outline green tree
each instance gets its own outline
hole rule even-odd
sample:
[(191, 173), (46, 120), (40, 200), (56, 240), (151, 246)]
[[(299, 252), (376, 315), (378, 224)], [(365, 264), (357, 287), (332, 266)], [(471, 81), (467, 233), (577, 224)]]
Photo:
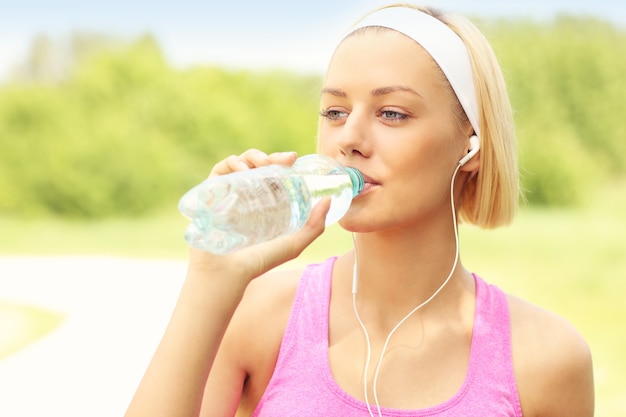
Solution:
[[(93, 218), (120, 215), (140, 215), (166, 205), (173, 206), (185, 191), (205, 178), (212, 164), (227, 156), (254, 147), (269, 151), (295, 150), (302, 154), (315, 151), (320, 76), (305, 77), (281, 71), (233, 71), (208, 66), (176, 71), (167, 64), (155, 39), (148, 35), (127, 43), (103, 35), (79, 33), (69, 38), (69, 47), (42, 36), (36, 40), (21, 77), (0, 88), (0, 213)], [(626, 111), (626, 34), (608, 23), (586, 18), (563, 17), (553, 22), (501, 21), (480, 23), (501, 61), (514, 107), (520, 147), (522, 183), (530, 204), (571, 205), (582, 203), (593, 187), (610, 178), (626, 175), (626, 125), (622, 119)]]
[(626, 111), (626, 78), (626, 34), (606, 22), (593, 19), (563, 16), (553, 22), (541, 23), (522, 21), (502, 21), (489, 27), (489, 36), (505, 71), (515, 112), (522, 158), (522, 177), (529, 201), (534, 204), (557, 205), (574, 205), (584, 200), (592, 187), (611, 176), (623, 176), (626, 171), (626, 125), (621, 121)]
[(202, 68), (186, 71), (174, 71), (166, 63), (154, 39), (146, 36), (128, 45), (102, 48), (99, 52), (77, 53), (77, 64), (70, 77), (56, 83), (38, 83), (31, 80), (5, 87), (0, 97), (0, 145), (3, 151), (0, 157), (0, 184), (6, 192), (0, 203), (0, 211), (36, 215), (44, 213), (71, 217), (94, 218), (117, 215), (138, 215), (166, 204), (173, 205), (185, 190), (204, 178), (213, 163), (229, 154), (254, 146), (268, 151), (294, 149), (303, 152), (313, 152), (317, 99), (313, 92), (319, 80), (277, 72), (266, 73), (230, 72), (213, 68)]

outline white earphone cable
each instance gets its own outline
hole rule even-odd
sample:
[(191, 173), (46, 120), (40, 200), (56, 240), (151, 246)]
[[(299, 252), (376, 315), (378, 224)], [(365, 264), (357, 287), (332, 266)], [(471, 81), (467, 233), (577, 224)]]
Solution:
[[(459, 241), (457, 221), (454, 200), (454, 182), (457, 174), (462, 164), (459, 162), (453, 174), (450, 187), (450, 192), (453, 223), (455, 239), (455, 256), (453, 265), (447, 277), (438, 289), (426, 300), (412, 310), (394, 326), (388, 335), (383, 346), (374, 374), (372, 387), (375, 403), (377, 408), (378, 416), (382, 417), (382, 413), (377, 393), (377, 385), (379, 372), (389, 341), (398, 328), (411, 316), (420, 309), (429, 303), (440, 293), (450, 280), (455, 270), (458, 263), (459, 251)], [(374, 417), (369, 401), (367, 383), (369, 368), (371, 357), (371, 344), (368, 332), (358, 312), (356, 301), (358, 282), (358, 260), (356, 242), (353, 234), (352, 236), (354, 244), (355, 256), (355, 260), (353, 268), (353, 282), (352, 293), (353, 307), (356, 318), (364, 334), (366, 341), (366, 360), (363, 377), (364, 398), (367, 406), (370, 417)]]

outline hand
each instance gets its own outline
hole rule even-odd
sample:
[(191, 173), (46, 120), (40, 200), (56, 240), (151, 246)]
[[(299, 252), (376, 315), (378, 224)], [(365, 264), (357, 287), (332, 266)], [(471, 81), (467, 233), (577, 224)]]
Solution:
[[(189, 270), (175, 308), (163, 338), (126, 413), (126, 417), (147, 416), (198, 415), (198, 408), (202, 401), (203, 390), (225, 333), (250, 281), (273, 268), (299, 255), (324, 229), (324, 219), (330, 205), (330, 199), (325, 199), (315, 206), (305, 226), (294, 234), (281, 237), (225, 255), (216, 255), (196, 249), (190, 248)], [(273, 163), (291, 165), (296, 159), (296, 153), (274, 154), (268, 156), (257, 150), (248, 150), (238, 157), (232, 156), (215, 165), (210, 176), (216, 176)], [(241, 390), (242, 377), (238, 383)]]
[[(197, 270), (204, 270), (204, 274), (227, 280), (241, 278), (246, 285), (252, 279), (287, 261), (296, 257), (314, 240), (324, 231), (324, 221), (330, 205), (330, 199), (325, 199), (314, 207), (308, 220), (302, 229), (291, 235), (279, 237), (273, 240), (242, 249), (227, 255), (215, 255), (191, 248), (190, 253), (190, 268)], [(277, 164), (291, 166), (295, 161), (298, 155), (294, 152), (274, 153), (268, 155), (256, 149), (250, 149), (238, 156), (231, 156), (216, 164), (208, 177), (212, 177), (272, 164)], [(229, 277), (233, 275), (238, 275), (238, 277)]]
[(273, 153), (268, 155), (261, 151), (256, 149), (250, 149), (238, 156), (233, 155), (217, 163), (212, 170), (209, 177), (231, 173), (237, 171), (241, 171), (266, 165), (275, 164), (291, 166), (297, 160), (297, 154), (294, 152), (287, 152)]

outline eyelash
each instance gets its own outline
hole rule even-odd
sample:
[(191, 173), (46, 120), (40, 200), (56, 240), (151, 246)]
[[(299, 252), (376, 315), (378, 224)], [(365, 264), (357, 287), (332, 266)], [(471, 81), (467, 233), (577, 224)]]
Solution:
[[(383, 117), (386, 121), (397, 122), (405, 120), (410, 116), (399, 111), (391, 110), (381, 110), (378, 114), (379, 117)], [(339, 110), (328, 109), (324, 109), (319, 112), (320, 116), (325, 118), (331, 121), (336, 121), (343, 117), (347, 117), (347, 113)]]
[(320, 116), (332, 121), (334, 121), (338, 120), (339, 116), (338, 115), (342, 113), (345, 114), (347, 113), (337, 110), (328, 109), (324, 109), (319, 112)]
[(387, 115), (388, 116), (392, 114), (394, 115), (391, 117), (386, 117), (387, 120), (397, 121), (401, 121), (407, 119), (409, 116), (407, 114), (400, 112), (392, 110), (382, 110), (380, 113), (381, 116)]

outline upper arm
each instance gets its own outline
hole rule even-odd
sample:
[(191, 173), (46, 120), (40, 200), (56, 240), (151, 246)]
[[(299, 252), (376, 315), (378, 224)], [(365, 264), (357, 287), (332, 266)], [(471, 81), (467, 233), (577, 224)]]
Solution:
[(567, 322), (559, 317), (518, 300), (511, 299), (511, 310), (514, 366), (524, 416), (554, 417), (558, 416), (577, 417), (592, 417), (594, 412), (594, 389), (591, 353), (587, 344), (580, 334)]
[(251, 414), (272, 375), (279, 349), (292, 306), (299, 273), (282, 271), (254, 280), (248, 288), (226, 331), (206, 384), (201, 411), (201, 417), (232, 416), (245, 407), (245, 415)]
[(246, 375), (245, 369), (237, 358), (236, 340), (238, 339), (237, 335), (230, 328), (225, 335), (207, 380), (203, 397), (200, 416), (204, 417), (215, 416), (221, 417), (234, 416), (236, 412), (240, 399)]

